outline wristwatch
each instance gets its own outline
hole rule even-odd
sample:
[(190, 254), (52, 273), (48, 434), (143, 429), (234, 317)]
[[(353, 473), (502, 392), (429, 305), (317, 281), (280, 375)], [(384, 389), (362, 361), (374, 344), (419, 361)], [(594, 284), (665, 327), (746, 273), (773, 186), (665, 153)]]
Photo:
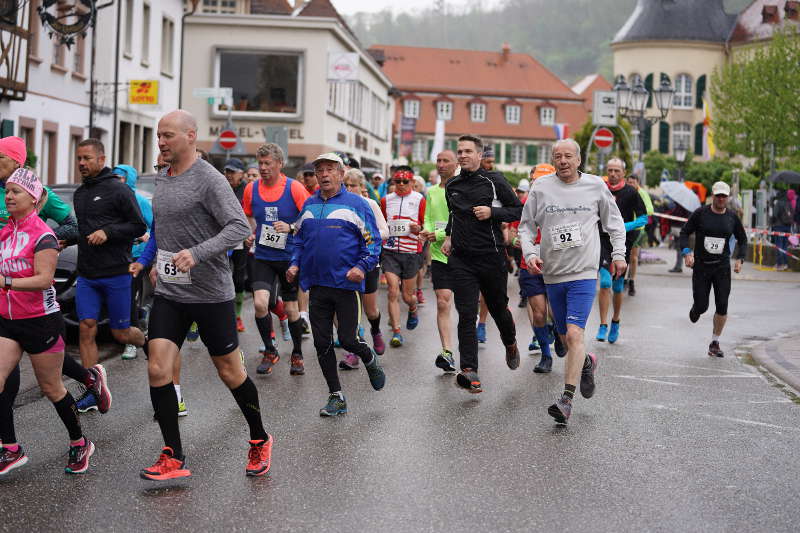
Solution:
[(290, 231), (292, 233), (294, 233), (296, 231), (296, 227), (294, 223), (293, 223), (289, 225)]
[(12, 283), (12, 278), (8, 276), (5, 276), (4, 279), (4, 288), (9, 289), (11, 289)]

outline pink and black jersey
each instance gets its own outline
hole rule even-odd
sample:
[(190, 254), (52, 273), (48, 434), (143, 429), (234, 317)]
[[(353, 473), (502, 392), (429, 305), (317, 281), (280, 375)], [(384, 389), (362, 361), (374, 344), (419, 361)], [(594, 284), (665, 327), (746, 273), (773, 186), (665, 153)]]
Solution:
[[(51, 228), (34, 211), (20, 221), (10, 218), (8, 223), (0, 232), (0, 276), (14, 278), (25, 278), (34, 276), (34, 253), (47, 249), (58, 249), (58, 242)], [(56, 299), (56, 292), (51, 282), (51, 287), (41, 291), (19, 291), (4, 289), (0, 290), (0, 316), (7, 319), (23, 319), (39, 317), (58, 312), (60, 308)]]

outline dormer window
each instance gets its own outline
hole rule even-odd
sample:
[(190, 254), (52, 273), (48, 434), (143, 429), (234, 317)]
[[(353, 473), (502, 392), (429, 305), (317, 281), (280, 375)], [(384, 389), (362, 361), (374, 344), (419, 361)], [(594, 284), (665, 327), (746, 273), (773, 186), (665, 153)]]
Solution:
[(777, 5), (765, 5), (762, 9), (762, 23), (767, 24), (776, 24), (780, 22), (778, 7)]

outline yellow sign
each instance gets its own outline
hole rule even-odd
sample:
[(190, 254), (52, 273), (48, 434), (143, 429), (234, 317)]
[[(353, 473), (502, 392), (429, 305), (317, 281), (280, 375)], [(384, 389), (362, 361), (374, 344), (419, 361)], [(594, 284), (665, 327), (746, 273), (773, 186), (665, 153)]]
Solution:
[(157, 80), (131, 80), (129, 86), (129, 104), (137, 104), (158, 105), (159, 83)]

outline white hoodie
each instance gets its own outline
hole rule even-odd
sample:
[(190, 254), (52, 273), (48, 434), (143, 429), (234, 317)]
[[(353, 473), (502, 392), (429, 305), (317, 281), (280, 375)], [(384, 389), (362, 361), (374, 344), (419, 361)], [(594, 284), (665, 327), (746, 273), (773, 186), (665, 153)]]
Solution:
[[(525, 260), (530, 265), (535, 257), (542, 258), (544, 279), (547, 285), (585, 279), (596, 279), (600, 261), (600, 240), (597, 222), (601, 222), (603, 229), (609, 234), (613, 248), (612, 259), (625, 259), (625, 231), (624, 222), (613, 196), (602, 179), (594, 175), (582, 173), (575, 182), (567, 184), (554, 174), (541, 177), (533, 182), (524, 207), (519, 228), (519, 234)], [(537, 229), (541, 229), (541, 246), (534, 245)]]

